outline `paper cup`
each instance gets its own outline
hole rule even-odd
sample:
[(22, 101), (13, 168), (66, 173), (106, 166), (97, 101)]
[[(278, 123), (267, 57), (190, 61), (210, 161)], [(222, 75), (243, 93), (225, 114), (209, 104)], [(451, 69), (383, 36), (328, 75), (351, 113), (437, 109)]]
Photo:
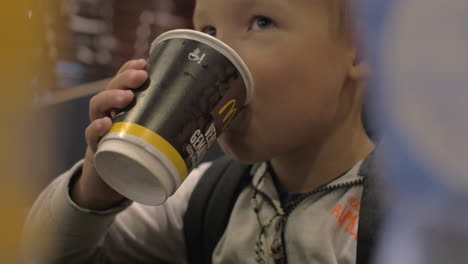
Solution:
[(174, 30), (162, 34), (153, 42), (146, 70), (149, 76), (148, 81), (135, 91), (135, 100), (114, 117), (112, 129), (100, 142), (95, 158), (95, 166), (102, 179), (118, 192), (130, 199), (146, 205), (157, 205), (162, 203), (173, 194), (192, 169), (200, 162), (206, 152), (241, 108), (249, 102), (253, 93), (253, 81), (247, 66), (235, 51), (219, 40), (206, 34), (191, 30)]

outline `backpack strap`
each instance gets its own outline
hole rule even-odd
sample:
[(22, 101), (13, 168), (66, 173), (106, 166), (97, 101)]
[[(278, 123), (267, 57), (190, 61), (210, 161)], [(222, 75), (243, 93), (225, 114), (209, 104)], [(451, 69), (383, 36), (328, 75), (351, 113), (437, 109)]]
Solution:
[(214, 162), (201, 178), (191, 195), (186, 212), (184, 216), (184, 232), (187, 256), (189, 263), (211, 263), (212, 254), (214, 250), (225, 230), (235, 203), (240, 192), (249, 182), (249, 165), (242, 164), (227, 157), (222, 157)]
[(377, 179), (378, 175), (375, 162), (375, 154), (371, 154), (363, 163), (360, 169), (359, 175), (366, 177), (363, 186), (362, 200), (361, 205), (358, 230), (357, 251), (357, 255), (356, 264), (364, 264), (371, 263), (374, 256), (375, 251), (382, 219), (382, 210), (378, 193)]
[[(242, 164), (226, 157), (222, 157), (214, 162), (201, 178), (192, 193), (184, 219), (184, 232), (188, 263), (211, 263), (212, 254), (217, 244), (224, 233), (235, 203), (240, 192), (249, 182), (250, 178), (248, 173), (251, 166)], [(370, 263), (375, 252), (375, 247), (378, 237), (380, 225), (382, 218), (382, 210), (379, 199), (376, 183), (377, 174), (374, 155), (370, 155), (362, 164), (359, 175), (367, 178), (364, 182), (358, 229), (357, 257), (356, 264), (365, 264)]]

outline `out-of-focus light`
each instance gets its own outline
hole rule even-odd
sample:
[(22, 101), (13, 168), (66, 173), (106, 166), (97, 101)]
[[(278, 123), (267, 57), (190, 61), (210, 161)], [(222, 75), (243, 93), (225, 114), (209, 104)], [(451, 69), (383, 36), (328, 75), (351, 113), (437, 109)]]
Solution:
[(468, 142), (467, 138), (468, 132), (468, 37), (467, 25), (468, 17), (468, 2), (464, 0), (439, 1), (435, 0), (393, 0), (358, 0), (360, 5), (356, 12), (362, 16), (366, 48), (373, 75), (372, 99), (377, 102), (374, 112), (383, 132), (383, 144), (379, 146), (383, 155), (385, 192), (387, 204), (384, 231), (376, 264), (396, 264), (468, 263), (468, 223), (462, 219), (468, 219), (468, 212), (464, 209), (468, 201)]

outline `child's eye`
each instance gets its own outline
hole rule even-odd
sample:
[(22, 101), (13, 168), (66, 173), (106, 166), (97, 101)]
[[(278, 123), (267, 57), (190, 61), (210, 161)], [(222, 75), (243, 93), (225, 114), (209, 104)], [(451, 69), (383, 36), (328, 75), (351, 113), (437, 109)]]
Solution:
[(271, 27), (274, 26), (274, 23), (272, 19), (265, 16), (257, 16), (253, 17), (250, 25), (249, 30), (263, 30)]
[(217, 32), (216, 28), (212, 26), (206, 26), (202, 29), (202, 33), (203, 32), (207, 34), (215, 37)]

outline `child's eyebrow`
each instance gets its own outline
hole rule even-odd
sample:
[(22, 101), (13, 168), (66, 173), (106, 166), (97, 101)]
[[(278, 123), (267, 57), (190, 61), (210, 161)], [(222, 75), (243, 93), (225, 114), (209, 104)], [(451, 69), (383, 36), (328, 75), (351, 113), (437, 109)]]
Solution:
[(244, 8), (245, 7), (249, 7), (253, 6), (258, 3), (264, 1), (262, 0), (237, 0), (239, 4), (242, 4)]
[[(271, 5), (275, 7), (284, 7), (285, 2), (287, 2), (288, 1), (280, 0), (235, 0), (237, 5), (238, 4), (243, 8), (247, 9), (250, 8), (254, 7), (255, 5), (262, 4), (266, 4)], [(290, 1), (292, 0), (287, 0)]]
[(193, 26), (196, 30), (199, 25), (200, 27), (199, 23), (200, 25), (200, 18), (204, 17), (204, 12), (203, 12), (197, 8), (193, 15), (192, 19), (193, 25)]
[[(248, 10), (253, 8), (259, 5), (268, 5), (268, 6), (278, 10), (285, 10), (287, 7), (287, 1), (293, 1), (291, 0), (221, 0), (226, 4), (223, 6), (232, 11), (239, 11)], [(203, 18), (209, 17), (210, 14), (209, 7), (201, 5), (196, 7), (196, 11), (193, 18), (194, 26), (197, 26), (199, 22), (203, 20)]]

